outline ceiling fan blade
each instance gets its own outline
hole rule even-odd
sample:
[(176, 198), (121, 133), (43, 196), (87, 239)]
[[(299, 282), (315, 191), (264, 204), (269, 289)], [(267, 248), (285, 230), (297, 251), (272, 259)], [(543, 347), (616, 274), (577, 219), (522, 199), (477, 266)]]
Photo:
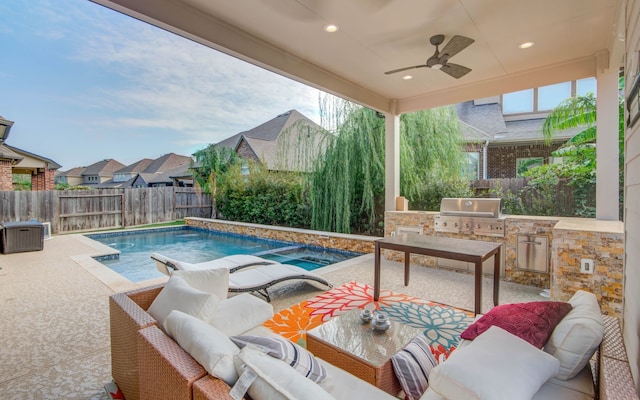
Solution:
[(423, 64), (420, 65), (412, 66), (393, 70), (385, 72), (387, 75), (396, 73), (412, 69), (421, 68), (427, 67), (427, 65)]
[(458, 35), (455, 35), (445, 46), (440, 52), (440, 56), (449, 59), (463, 50), (470, 45), (476, 41), (470, 38)]
[(451, 76), (456, 79), (458, 79), (465, 75), (471, 71), (471, 69), (457, 64), (453, 64), (447, 63), (447, 64), (443, 66), (440, 70)]

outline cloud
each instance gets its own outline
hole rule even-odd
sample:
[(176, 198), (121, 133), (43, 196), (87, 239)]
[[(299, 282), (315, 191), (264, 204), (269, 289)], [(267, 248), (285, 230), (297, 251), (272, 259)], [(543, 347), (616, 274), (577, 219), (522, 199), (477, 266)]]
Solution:
[(249, 129), (293, 108), (315, 120), (317, 116), (318, 91), (186, 39), (134, 19), (119, 15), (112, 16), (106, 20), (98, 16), (85, 15), (86, 22), (95, 28), (79, 43), (75, 60), (101, 69), (117, 76), (117, 80), (111, 87), (97, 87), (87, 93), (85, 101), (93, 107), (112, 109), (120, 116), (109, 122), (124, 129), (131, 128), (162, 128), (174, 131), (180, 135), (180, 141), (189, 145), (217, 142), (240, 131)]

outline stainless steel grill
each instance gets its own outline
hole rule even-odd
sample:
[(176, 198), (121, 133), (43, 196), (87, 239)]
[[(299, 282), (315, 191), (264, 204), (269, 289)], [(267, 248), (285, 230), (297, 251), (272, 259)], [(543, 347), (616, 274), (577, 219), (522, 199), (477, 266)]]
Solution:
[(505, 220), (501, 213), (503, 203), (501, 198), (443, 198), (441, 202), (440, 215), (434, 216), (434, 230), (437, 232), (442, 232), (499, 237), (504, 237), (505, 233)]

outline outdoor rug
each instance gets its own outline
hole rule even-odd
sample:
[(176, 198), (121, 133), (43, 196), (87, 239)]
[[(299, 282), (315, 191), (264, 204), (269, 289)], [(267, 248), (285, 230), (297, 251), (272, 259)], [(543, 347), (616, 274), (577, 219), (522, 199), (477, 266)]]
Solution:
[(383, 311), (393, 320), (415, 327), (424, 329), (424, 334), (430, 341), (432, 351), (438, 360), (441, 354), (446, 358), (456, 347), (460, 339), (460, 334), (475, 320), (472, 312), (454, 308), (449, 306), (402, 294), (397, 294), (390, 291), (381, 290), (379, 300), (373, 301), (373, 286), (356, 282), (351, 282), (335, 288), (322, 294), (283, 310), (274, 315), (273, 319), (265, 322), (264, 326), (302, 346), (306, 346), (306, 332), (312, 329), (333, 317), (355, 308), (369, 308)]

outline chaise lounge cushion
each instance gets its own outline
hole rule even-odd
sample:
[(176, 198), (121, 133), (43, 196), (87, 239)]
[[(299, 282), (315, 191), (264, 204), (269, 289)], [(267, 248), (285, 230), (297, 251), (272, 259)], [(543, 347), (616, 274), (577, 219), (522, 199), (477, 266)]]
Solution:
[(217, 269), (199, 270), (186, 271), (180, 270), (174, 271), (172, 275), (176, 275), (181, 277), (191, 286), (199, 290), (216, 295), (221, 299), (227, 298), (229, 286), (229, 270), (226, 268), (221, 268)]
[(171, 337), (201, 365), (205, 368), (209, 374), (223, 380), (230, 386), (234, 385), (238, 377), (234, 364), (234, 358), (241, 350), (225, 335), (217, 329), (203, 321), (181, 311), (173, 310), (165, 320), (165, 331)]
[[(546, 381), (557, 374), (559, 366), (558, 360), (520, 338), (496, 326), (492, 326), (468, 345), (453, 352), (449, 358), (431, 371), (430, 378), (430, 388), (441, 396), (450, 400), (488, 400), (530, 400)], [(517, 353), (517, 362), (513, 361)]]
[(539, 348), (544, 346), (555, 327), (572, 308), (571, 304), (565, 302), (538, 301), (523, 303), (507, 304), (496, 306), (466, 329), (460, 336), (466, 340), (473, 340), (492, 326), (497, 326), (517, 336)]
[(315, 400), (334, 399), (331, 395), (314, 382), (298, 373), (290, 366), (283, 361), (270, 356), (249, 345), (243, 348), (235, 361), (237, 373), (241, 376), (246, 369), (250, 369), (257, 375), (257, 379), (250, 386), (248, 392), (253, 400), (307, 400), (311, 399)]
[(178, 310), (203, 320), (207, 323), (211, 321), (220, 300), (218, 296), (196, 289), (189, 285), (182, 277), (176, 276), (171, 276), (167, 283), (154, 300), (150, 306), (147, 312), (157, 321), (160, 328), (164, 329), (164, 322), (171, 311)]
[(604, 326), (596, 295), (579, 289), (569, 301), (573, 308), (556, 327), (545, 346), (544, 350), (555, 357), (560, 361), (560, 370), (556, 378), (564, 380), (570, 379), (577, 375), (587, 364), (602, 340), (604, 333)]

